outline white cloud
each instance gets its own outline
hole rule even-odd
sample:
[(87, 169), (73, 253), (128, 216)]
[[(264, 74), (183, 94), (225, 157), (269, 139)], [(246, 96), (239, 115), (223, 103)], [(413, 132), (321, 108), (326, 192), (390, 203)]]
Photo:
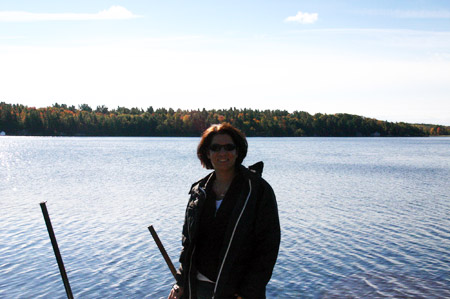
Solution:
[(315, 23), (318, 19), (318, 14), (316, 13), (305, 13), (300, 11), (294, 16), (290, 16), (285, 19), (285, 22), (297, 22), (303, 24), (310, 24)]
[(96, 20), (120, 20), (131, 19), (141, 17), (134, 14), (125, 8), (121, 6), (111, 6), (109, 9), (103, 10), (97, 13), (36, 13), (21, 11), (0, 11), (0, 22), (22, 22), (45, 21), (73, 21)]
[(443, 18), (447, 19), (450, 18), (450, 11), (395, 11), (394, 14), (395, 15), (401, 18)]
[(355, 56), (370, 59), (370, 57), (379, 57), (403, 60), (405, 59), (425, 61), (450, 61), (450, 31), (413, 30), (405, 29), (363, 28), (334, 28), (312, 29), (302, 29), (297, 27), (297, 29), (286, 32), (284, 36), (285, 40), (297, 40), (296, 46), (304, 50), (308, 49), (312, 53), (322, 53), (327, 56), (330, 53), (351, 53)]
[(450, 10), (432, 10), (434, 11), (428, 10), (369, 10), (361, 12), (364, 14), (375, 15), (394, 17), (399, 18), (423, 19), (450, 19)]

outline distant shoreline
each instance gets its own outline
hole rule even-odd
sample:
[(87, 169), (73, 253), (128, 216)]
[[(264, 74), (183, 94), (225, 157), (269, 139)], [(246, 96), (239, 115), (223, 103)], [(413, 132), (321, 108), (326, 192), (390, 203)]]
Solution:
[(429, 124), (412, 124), (401, 122), (397, 123), (379, 120), (356, 115), (341, 113), (337, 114), (325, 114), (317, 113), (313, 115), (303, 111), (295, 111), (291, 113), (283, 110), (267, 110), (239, 109), (233, 108), (217, 110), (208, 110), (204, 109), (188, 110), (159, 108), (155, 110), (151, 106), (145, 111), (141, 109), (120, 107), (110, 110), (104, 106), (99, 106), (94, 110), (86, 104), (81, 105), (77, 108), (63, 104), (55, 104), (51, 107), (40, 108), (30, 107), (19, 104), (9, 104), (0, 102), (0, 132), (4, 131), (6, 136), (49, 136), (100, 137), (199, 137), (206, 128), (213, 124), (225, 122), (229, 122), (241, 130), (249, 137), (409, 137), (450, 136), (450, 126), (444, 126)]
[[(288, 138), (308, 139), (317, 138), (335, 138), (348, 139), (352, 138), (361, 139), (378, 139), (401, 138), (450, 138), (450, 135), (444, 135), (432, 136), (428, 135), (426, 136), (379, 136), (381, 137), (363, 136), (359, 137), (353, 136), (247, 136), (247, 138), (283, 138), (281, 139)], [(100, 136), (88, 135), (81, 136), (57, 135), (0, 135), (0, 138), (5, 137), (37, 137), (60, 138), (201, 138), (201, 136), (108, 136), (104, 135)]]

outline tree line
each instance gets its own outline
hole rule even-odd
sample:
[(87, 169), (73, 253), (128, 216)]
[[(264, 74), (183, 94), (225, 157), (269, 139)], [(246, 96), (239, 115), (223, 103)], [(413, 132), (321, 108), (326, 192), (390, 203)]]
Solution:
[(349, 114), (323, 114), (319, 113), (312, 115), (303, 111), (295, 111), (291, 113), (284, 110), (261, 110), (228, 108), (230, 109), (194, 110), (169, 109), (161, 108), (155, 109), (151, 106), (146, 109), (119, 107), (111, 110), (103, 105), (92, 109), (88, 104), (83, 104), (78, 107), (55, 103), (52, 107), (41, 108), (29, 107), (19, 104), (10, 104), (0, 102), (0, 130), (10, 135), (53, 136), (200, 136), (203, 131), (212, 124), (228, 122), (242, 130), (249, 137), (256, 136), (297, 137), (308, 136), (350, 137), (387, 136), (417, 136), (450, 135), (450, 127), (424, 124), (395, 123)]

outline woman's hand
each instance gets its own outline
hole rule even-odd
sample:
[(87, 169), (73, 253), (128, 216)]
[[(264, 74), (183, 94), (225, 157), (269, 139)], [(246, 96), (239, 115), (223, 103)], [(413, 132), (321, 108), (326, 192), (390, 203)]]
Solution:
[(183, 294), (183, 288), (175, 284), (172, 288), (170, 293), (168, 297), (168, 299), (176, 299), (181, 298), (181, 297)]

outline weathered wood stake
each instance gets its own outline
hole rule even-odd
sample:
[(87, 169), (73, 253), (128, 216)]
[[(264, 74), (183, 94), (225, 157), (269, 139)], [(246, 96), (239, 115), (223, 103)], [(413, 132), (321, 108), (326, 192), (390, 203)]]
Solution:
[(167, 264), (171, 272), (175, 279), (176, 279), (176, 270), (170, 258), (167, 253), (158, 236), (152, 225), (151, 224), (148, 228), (154, 240), (157, 245)]
[(53, 248), (58, 265), (62, 279), (63, 281), (67, 296), (67, 298), (72, 299), (74, 298), (71, 289), (60, 252), (52, 226), (47, 209), (46, 204), (46, 202), (41, 202), (40, 204), (45, 221), (49, 235)]

